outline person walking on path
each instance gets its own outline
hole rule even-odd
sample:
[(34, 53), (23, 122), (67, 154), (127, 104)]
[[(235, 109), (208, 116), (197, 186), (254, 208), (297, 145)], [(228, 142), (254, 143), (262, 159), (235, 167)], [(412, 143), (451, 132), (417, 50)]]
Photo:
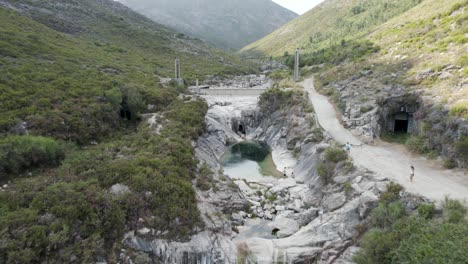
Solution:
[(415, 174), (415, 169), (413, 165), (411, 165), (410, 169), (411, 167), (410, 174), (410, 182), (413, 183), (413, 179)]
[(348, 141), (345, 146), (345, 149), (348, 154), (350, 153), (351, 147), (351, 145)]

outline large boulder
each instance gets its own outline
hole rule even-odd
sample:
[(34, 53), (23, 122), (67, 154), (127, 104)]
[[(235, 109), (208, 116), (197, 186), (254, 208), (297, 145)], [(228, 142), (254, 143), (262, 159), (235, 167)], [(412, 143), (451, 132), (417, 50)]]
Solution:
[(346, 200), (346, 197), (344, 193), (333, 193), (333, 194), (325, 196), (324, 200), (322, 202), (322, 206), (328, 211), (333, 211), (341, 207), (345, 204)]
[(298, 222), (292, 219), (280, 216), (278, 216), (273, 222), (268, 225), (273, 229), (271, 230), (277, 230), (277, 234), (278, 238), (282, 238), (287, 237), (292, 235), (298, 231), (300, 227)]

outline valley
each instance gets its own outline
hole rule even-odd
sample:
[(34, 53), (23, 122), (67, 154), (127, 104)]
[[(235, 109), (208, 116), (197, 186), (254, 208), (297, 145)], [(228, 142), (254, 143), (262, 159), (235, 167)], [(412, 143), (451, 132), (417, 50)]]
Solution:
[(39, 263), (150, 264), (312, 263), (323, 264), (464, 263), (468, 261), (468, 187), (467, 168), (468, 164), (466, 0), (326, 0), (301, 17), (269, 0), (216, 1), (76, 0), (0, 0), (0, 263)]

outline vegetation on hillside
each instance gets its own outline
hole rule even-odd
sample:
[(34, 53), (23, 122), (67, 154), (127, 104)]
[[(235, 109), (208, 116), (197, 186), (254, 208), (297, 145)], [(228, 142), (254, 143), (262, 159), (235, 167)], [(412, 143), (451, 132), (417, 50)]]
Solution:
[[(0, 105), (2, 112), (0, 119), (0, 235), (0, 263), (93, 263), (99, 261), (118, 263), (123, 233), (147, 227), (154, 230), (153, 238), (183, 241), (203, 228), (192, 183), (198, 172), (192, 144), (205, 130), (204, 118), (208, 107), (205, 102), (178, 99), (179, 94), (186, 92), (185, 88), (174, 83), (161, 83), (160, 77), (172, 77), (174, 57), (179, 57), (182, 62), (183, 77), (188, 81), (214, 74), (219, 75), (251, 72), (253, 68), (249, 63), (209, 47), (205, 44), (163, 27), (111, 0), (55, 1), (0, 1)], [(146, 121), (145, 112), (154, 114), (156, 124), (150, 128)], [(15, 11), (4, 7), (14, 7)]]
[[(197, 166), (190, 140), (204, 132), (204, 116), (207, 110), (206, 104), (200, 101), (185, 103), (176, 100), (165, 112), (163, 127), (159, 134), (148, 128), (146, 123), (140, 125), (137, 133), (130, 130), (96, 146), (75, 150), (70, 153), (58, 168), (41, 172), (33, 172), (32, 177), (18, 179), (11, 183), (6, 190), (0, 193), (0, 231), (2, 238), (0, 249), (0, 258), (7, 263), (39, 263), (44, 260), (60, 263), (68, 262), (73, 259), (86, 263), (104, 259), (110, 262), (116, 262), (121, 239), (125, 232), (145, 227), (158, 230), (158, 237), (182, 240), (194, 232), (196, 226), (202, 227), (192, 184)], [(25, 136), (6, 140), (26, 142), (14, 147), (21, 150), (31, 148), (34, 152), (37, 145), (54, 145), (51, 139), (40, 138), (36, 139)], [(113, 193), (111, 187), (116, 184), (121, 184), (129, 188)], [(55, 162), (57, 157), (43, 155), (47, 162)], [(17, 164), (17, 160), (7, 160), (9, 168)], [(12, 150), (27, 159), (29, 154)]]
[[(80, 26), (84, 33), (78, 37), (56, 31), (57, 23), (52, 17), (44, 22), (42, 13), (30, 11), (31, 16), (41, 23), (0, 7), (0, 63), (0, 105), (3, 110), (0, 120), (0, 133), (5, 133), (12, 127), (24, 121), (33, 133), (84, 143), (107, 136), (116, 128), (121, 125), (119, 114), (123, 104), (133, 109), (122, 109), (133, 111), (132, 120), (150, 104), (155, 105), (158, 111), (174, 101), (178, 91), (161, 85), (159, 77), (172, 76), (173, 57), (181, 57), (183, 76), (189, 81), (197, 76), (202, 79), (206, 74), (217, 74), (240, 73), (249, 71), (250, 66), (243, 66), (238, 59), (208, 48), (200, 41), (180, 39), (172, 32), (135, 14), (111, 12), (106, 5), (100, 6), (94, 1), (66, 3), (77, 9), (62, 9), (60, 4), (49, 2), (24, 2), (33, 5), (31, 9), (42, 7), (69, 17), (69, 21), (61, 21), (65, 25)], [(94, 12), (84, 16), (78, 10), (87, 6), (95, 8)], [(141, 98), (140, 106), (134, 104)], [(70, 29), (60, 28), (67, 33)]]
[(293, 20), (271, 34), (264, 38), (243, 48), (243, 51), (248, 51), (261, 52), (267, 55), (272, 55), (278, 57), (282, 55), (286, 52), (291, 53), (297, 48), (300, 48), (303, 53), (309, 53), (330, 47), (338, 45), (343, 41), (354, 39), (358, 36), (363, 36), (377, 26), (419, 4), (423, 0), (402, 0), (398, 1), (390, 0), (355, 0), (351, 1), (333, 0), (328, 0), (301, 16)]
[(460, 202), (446, 198), (443, 204), (443, 214), (437, 213), (433, 204), (420, 204), (416, 212), (407, 212), (400, 198), (400, 192), (404, 189), (400, 186), (392, 183), (387, 186), (387, 191), (381, 194), (378, 206), (373, 210), (367, 232), (360, 242), (361, 250), (353, 258), (358, 264), (377, 263), (453, 263), (465, 263), (468, 258), (468, 247), (466, 239), (468, 235), (468, 222), (465, 218), (467, 210)]

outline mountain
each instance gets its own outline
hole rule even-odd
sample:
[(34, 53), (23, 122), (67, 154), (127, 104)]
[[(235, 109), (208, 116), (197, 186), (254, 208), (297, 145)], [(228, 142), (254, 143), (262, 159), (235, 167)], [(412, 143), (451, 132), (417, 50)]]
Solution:
[(212, 0), (118, 0), (135, 10), (160, 23), (178, 30), (190, 35), (203, 39), (212, 43), (221, 48), (237, 50), (250, 43), (265, 36), (297, 16), (294, 12), (288, 10), (278, 5), (270, 0), (224, 0), (222, 1)]
[(311, 10), (297, 18), (291, 21), (264, 38), (244, 47), (242, 51), (258, 52), (269, 55), (280, 56), (286, 52), (291, 53), (297, 48), (307, 53), (327, 46), (336, 43), (340, 43), (342, 39), (350, 39), (362, 36), (377, 26), (390, 19), (403, 13), (421, 2), (423, 0), (402, 0), (398, 1), (392, 0), (326, 0)]
[[(403, 0), (399, 1), (387, 0), (328, 0), (264, 38), (244, 48), (243, 52), (256, 53), (284, 60), (292, 68), (294, 59), (291, 54), (297, 47), (301, 49), (301, 64), (303, 74), (316, 73), (316, 86), (324, 93), (330, 96), (343, 115), (343, 121), (358, 134), (371, 141), (380, 136), (387, 139), (405, 143), (411, 151), (427, 155), (431, 158), (440, 156), (446, 167), (466, 167), (468, 163), (468, 103), (466, 31), (467, 26), (466, 0)], [(409, 134), (402, 138), (398, 138), (396, 124), (392, 123), (402, 106), (410, 106), (410, 129), (404, 128)]]
[[(182, 73), (185, 80), (192, 81), (196, 78), (203, 79), (205, 75), (249, 72), (252, 68), (238, 58), (212, 48), (201, 41), (183, 35), (156, 23), (138, 14), (121, 4), (111, 0), (49, 1), (12, 1), (0, 0), (2, 28), (0, 30), (0, 76), (1, 102), (4, 106), (0, 120), (0, 131), (7, 131), (21, 121), (27, 121), (32, 129), (39, 133), (84, 142), (109, 131), (108, 124), (115, 124), (119, 116), (97, 117), (108, 111), (91, 113), (110, 103), (99, 98), (113, 89), (121, 89), (131, 87), (144, 91), (167, 93), (160, 83), (161, 77), (173, 77), (174, 57), (180, 57), (182, 64)], [(48, 124), (54, 120), (66, 120), (63, 126), (57, 123)], [(76, 119), (74, 115), (84, 115), (90, 117), (85, 119)]]

